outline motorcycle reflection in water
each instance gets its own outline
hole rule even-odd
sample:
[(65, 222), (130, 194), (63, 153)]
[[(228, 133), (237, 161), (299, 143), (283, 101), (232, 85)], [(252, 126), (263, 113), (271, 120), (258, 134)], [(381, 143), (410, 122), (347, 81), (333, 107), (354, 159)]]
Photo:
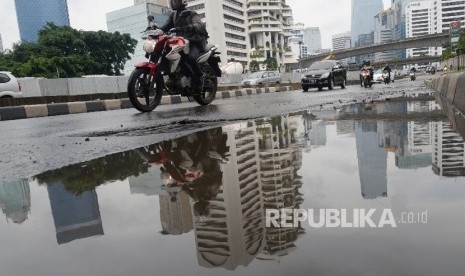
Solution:
[(221, 128), (211, 130), (192, 134), (176, 140), (163, 142), (159, 144), (146, 147), (138, 150), (141, 157), (151, 166), (155, 166), (160, 167), (161, 174), (160, 176), (163, 183), (163, 189), (170, 195), (172, 203), (178, 200), (179, 195), (183, 192), (190, 196), (194, 202), (193, 207), (196, 219), (202, 221), (209, 216), (209, 201), (216, 197), (221, 188), (223, 175), (220, 166), (220, 162), (227, 162), (226, 156), (230, 149), (226, 145), (227, 135), (222, 133)]

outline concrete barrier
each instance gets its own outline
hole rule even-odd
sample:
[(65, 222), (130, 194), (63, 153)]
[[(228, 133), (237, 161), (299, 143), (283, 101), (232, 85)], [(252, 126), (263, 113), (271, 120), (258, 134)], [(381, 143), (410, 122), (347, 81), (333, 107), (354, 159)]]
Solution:
[[(0, 107), (0, 121), (51, 116), (85, 113), (92, 112), (116, 110), (130, 108), (134, 108), (129, 100), (130, 99), (114, 99), (110, 100), (98, 100), (94, 101), (61, 103), (32, 105), (13, 107)], [(226, 99), (259, 94), (269, 94), (273, 93), (293, 90), (293, 88), (289, 86), (285, 86), (281, 87), (257, 88), (251, 88), (229, 91), (217, 91), (217, 99)], [(162, 97), (161, 104), (168, 105), (175, 104), (188, 103), (190, 99), (176, 95), (174, 96), (166, 96)], [(89, 83), (89, 81), (85, 81), (82, 83)]]
[(48, 116), (48, 109), (47, 105), (43, 104), (45, 105), (34, 105), (26, 106), (24, 107), (26, 112), (27, 118), (45, 117)]
[(84, 102), (70, 102), (72, 103), (68, 103), (68, 109), (70, 114), (74, 114), (85, 113), (87, 112), (86, 103)]
[(465, 113), (465, 74), (461, 74), (458, 79), (456, 92), (454, 96), (453, 103), (461, 112)]
[(453, 102), (456, 93), (458, 80), (460, 76), (460, 74), (451, 74), (450, 77), (449, 84), (446, 93), (446, 98), (451, 102)]
[(451, 80), (451, 75), (447, 75), (443, 78), (443, 82), (441, 91), (439, 91), (443, 97), (446, 97), (448, 92), (450, 80)]
[(117, 110), (121, 109), (121, 100), (117, 99), (118, 100), (105, 100), (103, 101), (103, 105), (105, 110)]

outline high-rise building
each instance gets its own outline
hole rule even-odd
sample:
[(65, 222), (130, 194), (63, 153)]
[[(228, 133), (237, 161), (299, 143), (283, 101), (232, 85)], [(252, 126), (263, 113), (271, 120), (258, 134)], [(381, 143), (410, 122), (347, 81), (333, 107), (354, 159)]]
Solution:
[[(302, 116), (298, 115), (294, 116), (282, 116), (276, 117), (270, 120), (265, 120), (257, 125), (257, 130), (259, 134), (260, 156), (260, 179), (262, 186), (262, 190), (265, 209), (281, 209), (285, 208), (294, 209), (298, 209), (303, 202), (303, 198), (299, 190), (302, 186), (301, 176), (297, 174), (302, 165), (302, 150), (297, 143), (299, 139), (297, 131), (302, 128)], [(265, 260), (278, 260), (289, 253), (296, 248), (295, 242), (304, 231), (300, 226), (285, 228), (267, 227), (265, 234), (265, 246), (263, 252), (257, 256), (258, 259)]]
[(292, 36), (292, 30), (293, 22), (292, 9), (286, 4), (285, 0), (270, 1), (268, 0), (247, 0), (247, 11), (249, 23), (248, 26), (248, 33), (250, 37), (250, 43), (253, 50), (252, 54), (255, 55), (258, 49), (261, 53), (261, 57), (256, 61), (263, 62), (270, 58), (276, 59), (278, 67), (281, 71), (284, 71), (286, 64), (296, 63), (292, 51), (288, 51), (288, 38)]
[(434, 143), (433, 148), (433, 170), (437, 175), (449, 177), (465, 176), (465, 144), (461, 135), (452, 130), (449, 122), (435, 122), (433, 129), (433, 139)]
[(361, 189), (361, 194), (364, 199), (374, 199), (382, 197), (387, 197), (387, 152), (381, 146), (383, 147), (381, 138), (378, 132), (378, 127), (377, 122), (358, 122), (355, 129), (356, 139), (356, 143)]
[(351, 46), (351, 34), (350, 32), (347, 32), (338, 34), (332, 36), (332, 46), (334, 51), (336, 51), (350, 48)]
[(44, 0), (40, 1), (20, 0), (15, 0), (15, 4), (21, 42), (37, 42), (39, 32), (48, 22), (52, 22), (56, 25), (61, 26), (69, 26), (70, 24), (67, 2), (67, 0)]
[(351, 19), (352, 21), (351, 26), (352, 42), (352, 46), (359, 46), (359, 36), (364, 34), (368, 34), (374, 31), (374, 17), (378, 14), (383, 10), (383, 4), (382, 0), (352, 0), (352, 8)]
[(47, 186), (56, 233), (57, 244), (61, 244), (68, 243), (74, 240), (104, 234), (100, 213), (97, 194), (95, 190), (85, 192), (79, 195), (76, 195), (66, 190), (65, 186), (61, 183), (50, 183)]
[[(380, 44), (395, 40), (394, 39), (394, 12), (392, 9), (388, 9), (380, 13), (375, 16), (375, 20), (374, 43), (376, 44)], [(395, 59), (396, 55), (396, 51), (389, 51), (387, 52), (380, 52), (375, 54), (376, 61), (382, 61), (391, 60)]]
[(215, 1), (207, 0), (189, 0), (188, 8), (197, 12), (206, 24), (207, 31), (210, 37), (209, 42), (219, 46), (222, 62), (225, 63), (229, 60), (233, 59), (243, 64), (244, 68), (248, 68), (250, 47), (249, 38), (247, 28), (247, 9), (246, 0), (219, 0)]
[[(347, 33), (343, 33), (337, 34), (332, 36), (332, 43), (333, 51), (336, 51), (351, 48), (351, 33), (349, 32), (345, 32)], [(345, 59), (340, 62), (347, 63), (347, 59)]]
[(206, 267), (222, 267), (229, 270), (234, 270), (240, 265), (247, 266), (260, 253), (264, 246), (265, 217), (264, 219), (262, 190), (260, 176), (259, 146), (256, 128), (254, 124), (243, 123), (224, 127), (222, 132), (227, 134), (227, 145), (229, 149), (228, 163), (222, 165), (223, 176), (221, 185), (218, 189), (216, 196), (208, 201), (210, 215), (203, 220), (196, 220), (194, 225), (199, 265)]
[(15, 223), (20, 224), (27, 220), (31, 207), (31, 202), (29, 182), (26, 180), (17, 180), (19, 181), (4, 182), (0, 182), (0, 207), (7, 218), (7, 220), (10, 219)]
[(160, 213), (160, 217), (162, 229), (165, 234), (177, 235), (181, 235), (187, 233), (193, 229), (193, 223), (192, 210), (190, 201), (189, 196), (184, 192), (182, 191), (173, 195), (159, 195)]
[(304, 44), (307, 45), (308, 49), (311, 54), (315, 54), (320, 53), (322, 48), (321, 37), (321, 33), (319, 27), (308, 27), (303, 30), (303, 34)]
[[(407, 5), (411, 0), (392, 0), (392, 3), (391, 8), (394, 12), (394, 40), (401, 40), (406, 38), (405, 9)], [(406, 51), (404, 50), (396, 50), (396, 58), (403, 59), (407, 58), (406, 57)]]
[(450, 28), (450, 24), (454, 21), (461, 20), (462, 28), (465, 27), (465, 1), (453, 0), (435, 0), (434, 7), (434, 18), (438, 17), (437, 18), (435, 24), (435, 29), (437, 33), (448, 32)]
[(141, 38), (141, 32), (145, 30), (148, 24), (147, 19), (148, 14), (154, 15), (155, 23), (159, 26), (163, 25), (167, 20), (170, 11), (167, 6), (167, 2), (163, 0), (155, 0), (145, 1), (135, 0), (135, 5), (115, 11), (106, 14), (107, 27), (109, 32), (119, 32), (123, 34), (129, 34), (132, 38), (137, 40), (138, 43), (135, 49), (135, 53), (131, 55), (131, 59), (126, 62), (125, 67), (123, 71), (124, 75), (128, 75), (133, 71), (134, 65), (145, 59), (145, 53), (143, 50), (143, 42)]
[[(418, 0), (416, 1), (412, 1), (407, 5), (405, 10), (406, 20), (406, 36), (407, 38), (427, 35), (435, 33), (434, 26), (434, 0)], [(407, 58), (414, 57), (418, 57), (424, 55), (430, 55), (434, 56), (438, 54), (438, 49), (431, 47), (421, 48), (407, 49), (406, 54)]]

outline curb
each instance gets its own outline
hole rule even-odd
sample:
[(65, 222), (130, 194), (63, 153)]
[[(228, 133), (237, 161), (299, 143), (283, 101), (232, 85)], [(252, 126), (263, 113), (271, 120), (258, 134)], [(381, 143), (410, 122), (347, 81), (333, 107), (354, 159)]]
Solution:
[[(15, 120), (22, 119), (43, 117), (64, 115), (86, 113), (95, 112), (116, 110), (134, 108), (128, 99), (118, 99), (116, 100), (103, 100), (80, 102), (75, 102), (52, 104), (31, 105), (12, 107), (0, 107), (0, 121)], [(247, 88), (230, 91), (217, 91), (216, 100), (233, 98), (259, 94), (284, 92), (295, 90), (290, 86), (284, 86), (282, 87), (256, 88)], [(177, 95), (172, 96), (163, 96), (160, 105), (168, 105), (188, 103), (190, 99)]]

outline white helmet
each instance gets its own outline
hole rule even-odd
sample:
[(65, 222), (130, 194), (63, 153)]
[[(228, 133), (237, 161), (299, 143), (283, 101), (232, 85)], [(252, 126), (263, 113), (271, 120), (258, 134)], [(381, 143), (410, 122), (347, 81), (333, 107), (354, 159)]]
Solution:
[(188, 1), (186, 0), (170, 0), (170, 3), (171, 9), (176, 10), (182, 7), (182, 6), (186, 7), (188, 3)]

